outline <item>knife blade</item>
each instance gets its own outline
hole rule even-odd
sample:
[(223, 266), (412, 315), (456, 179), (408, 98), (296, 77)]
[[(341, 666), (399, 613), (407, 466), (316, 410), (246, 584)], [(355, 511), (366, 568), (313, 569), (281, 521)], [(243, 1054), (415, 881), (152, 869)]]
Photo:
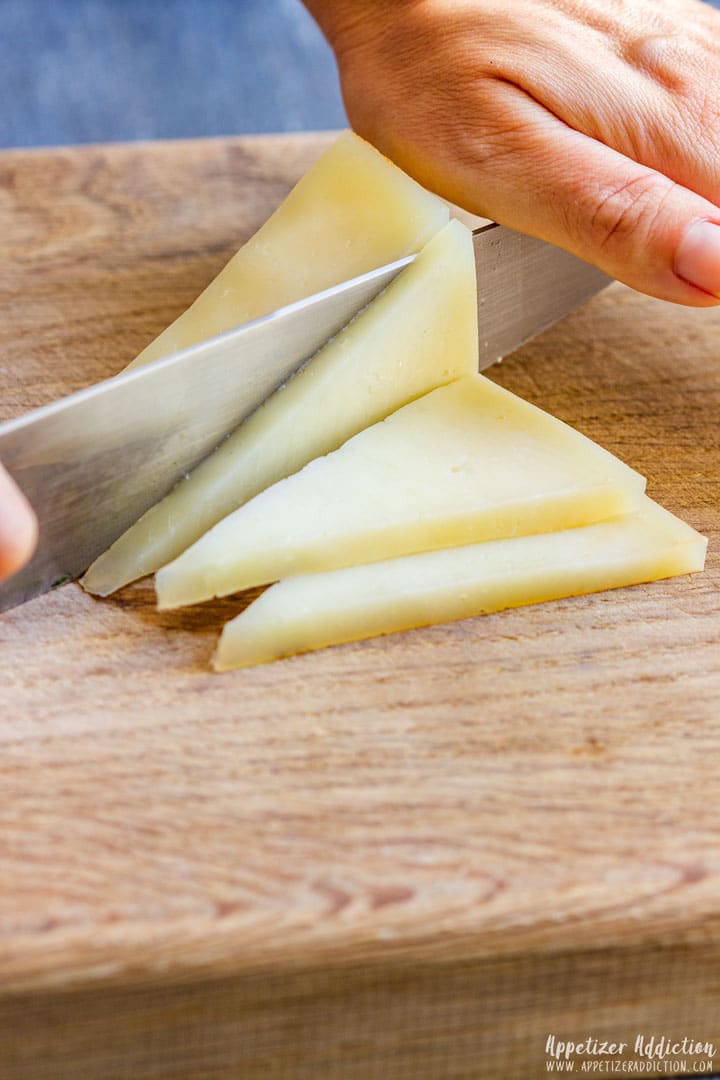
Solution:
[[(222, 442), (256, 407), (382, 291), (416, 256), (408, 256), (162, 360), (134, 369), (0, 425), (0, 459), (34, 506), (40, 523), (40, 541), (28, 566), (0, 586), (0, 611), (7, 610), (82, 574), (90, 563), (181, 478)], [(610, 280), (593, 267), (551, 245), (491, 223), (473, 233), (478, 273), (478, 305), (480, 332), (479, 368), (483, 369), (562, 317), (607, 284)]]
[(491, 224), (473, 232), (478, 289), (479, 370), (501, 359), (558, 321), (609, 284), (611, 279), (595, 267), (551, 244), (501, 226)]

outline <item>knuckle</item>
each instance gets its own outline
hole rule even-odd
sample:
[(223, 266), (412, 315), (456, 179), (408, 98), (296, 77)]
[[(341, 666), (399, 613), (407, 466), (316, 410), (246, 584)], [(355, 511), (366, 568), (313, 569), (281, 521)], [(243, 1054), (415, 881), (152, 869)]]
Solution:
[(588, 228), (595, 245), (602, 251), (615, 246), (621, 246), (631, 238), (636, 243), (649, 243), (654, 234), (664, 205), (675, 185), (671, 181), (651, 173), (642, 173), (623, 180), (603, 190), (595, 202), (588, 221)]

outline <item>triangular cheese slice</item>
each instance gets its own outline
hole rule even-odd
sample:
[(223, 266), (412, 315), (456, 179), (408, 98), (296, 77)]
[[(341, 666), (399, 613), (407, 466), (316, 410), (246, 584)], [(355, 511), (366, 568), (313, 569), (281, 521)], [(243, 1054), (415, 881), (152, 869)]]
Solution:
[(357, 567), (290, 578), (273, 586), (223, 629), (213, 666), (221, 672), (331, 645), (535, 603), (703, 570), (707, 540), (646, 497), (635, 512), (620, 518), (570, 530), (489, 542), (415, 555)]
[(587, 524), (630, 510), (644, 490), (644, 478), (570, 427), (478, 374), (433, 391), (352, 438), (336, 452), (311, 462), (301, 472), (274, 485), (223, 521), (156, 576), (159, 606), (172, 607), (198, 602), (297, 574), (365, 563), (410, 553)]
[(270, 485), (302, 468), (308, 462), (337, 448), (351, 436), (432, 389), (477, 369), (477, 306), (473, 244), (469, 231), (456, 220), (445, 227), (395, 281), (281, 390), (277, 392), (185, 480), (181, 481), (166, 498), (154, 506), (92, 565), (82, 582), (87, 590), (103, 596), (173, 560), (225, 516)]
[(272, 216), (236, 254), (187, 311), (143, 350), (130, 367), (150, 362), (259, 317), (288, 304), (418, 250), (448, 222), (449, 211), (442, 201), (424, 189), (366, 142), (351, 132), (345, 132), (303, 177)]

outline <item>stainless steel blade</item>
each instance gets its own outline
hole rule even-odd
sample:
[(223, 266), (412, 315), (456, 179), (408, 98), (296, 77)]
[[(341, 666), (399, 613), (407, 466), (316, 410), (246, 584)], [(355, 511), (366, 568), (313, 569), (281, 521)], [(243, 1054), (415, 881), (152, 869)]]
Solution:
[[(409, 256), (161, 361), (128, 372), (0, 426), (0, 457), (38, 512), (41, 540), (30, 565), (0, 588), (0, 612), (81, 574), (91, 561), (240, 424), (242, 420), (414, 260)], [(594, 268), (548, 244), (491, 223), (474, 232), (478, 282), (481, 369), (510, 352), (603, 288), (610, 280)]]
[(83, 573), (90, 563), (209, 452), (278, 386), (384, 288), (411, 261), (411, 257), (383, 267), (168, 358), (108, 380), (0, 426), (0, 458), (35, 507), (40, 523), (40, 542), (34, 557), (26, 568), (0, 586), (0, 611), (6, 610)]
[(479, 229), (473, 233), (478, 286), (479, 346), (479, 366), (481, 370), (505, 356), (556, 322), (610, 283), (611, 279), (593, 266), (555, 246), (492, 223)]

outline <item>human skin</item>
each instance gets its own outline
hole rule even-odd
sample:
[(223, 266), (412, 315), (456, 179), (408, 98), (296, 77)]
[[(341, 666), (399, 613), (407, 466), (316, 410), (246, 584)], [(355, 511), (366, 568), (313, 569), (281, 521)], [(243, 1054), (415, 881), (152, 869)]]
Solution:
[(4, 580), (23, 566), (32, 555), (37, 542), (37, 521), (29, 503), (0, 464), (0, 581)]
[(720, 13), (698, 0), (305, 0), (335, 51), (348, 115), (353, 127), (425, 186), (470, 211), (560, 245), (642, 292), (687, 305), (710, 306), (720, 303)]
[[(335, 51), (351, 125), (424, 185), (467, 209), (560, 245), (641, 291), (682, 304), (708, 306), (720, 303), (720, 25), (720, 14), (697, 0), (305, 0)], [(29, 506), (0, 467), (0, 581), (28, 560), (36, 544), (37, 526)]]

